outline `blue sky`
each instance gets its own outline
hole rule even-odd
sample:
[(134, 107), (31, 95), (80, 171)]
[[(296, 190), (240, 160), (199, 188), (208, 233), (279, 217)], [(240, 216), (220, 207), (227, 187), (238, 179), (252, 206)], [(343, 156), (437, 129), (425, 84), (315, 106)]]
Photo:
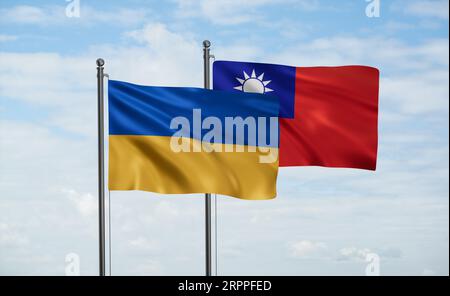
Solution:
[[(365, 13), (367, 1), (285, 0), (226, 1), (186, 0), (154, 1), (80, 1), (80, 17), (66, 17), (66, 1), (17, 1), (1, 0), (0, 7), (0, 274), (64, 274), (66, 254), (74, 252), (80, 256), (81, 275), (97, 274), (96, 175), (96, 98), (95, 59), (100, 56), (106, 59), (106, 71), (115, 79), (151, 85), (202, 86), (202, 40), (212, 40), (212, 53), (219, 59), (278, 63), (298, 66), (363, 64), (380, 68), (380, 134), (378, 168), (376, 172), (309, 167), (281, 169), (278, 184), (278, 199), (266, 202), (249, 202), (218, 196), (218, 274), (311, 275), (364, 275), (367, 252), (380, 255), (381, 275), (448, 275), (449, 233), (448, 224), (449, 166), (449, 119), (448, 0), (380, 0), (380, 18), (368, 18)], [(201, 195), (167, 196), (141, 192), (112, 192), (112, 274), (203, 274), (203, 200)]]

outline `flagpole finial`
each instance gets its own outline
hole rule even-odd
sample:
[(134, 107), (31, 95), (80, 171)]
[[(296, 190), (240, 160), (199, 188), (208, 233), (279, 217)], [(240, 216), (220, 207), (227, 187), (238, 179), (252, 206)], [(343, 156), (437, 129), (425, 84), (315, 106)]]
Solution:
[(104, 66), (105, 62), (102, 58), (98, 58), (96, 61), (97, 66), (100, 67)]
[(211, 46), (211, 42), (208, 40), (204, 40), (203, 43), (204, 48), (209, 48)]

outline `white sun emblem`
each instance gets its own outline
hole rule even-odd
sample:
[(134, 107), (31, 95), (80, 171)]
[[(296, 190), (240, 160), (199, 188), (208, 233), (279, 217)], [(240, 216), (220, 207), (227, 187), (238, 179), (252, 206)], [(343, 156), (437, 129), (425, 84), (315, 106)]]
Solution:
[(271, 82), (271, 80), (265, 81), (263, 80), (264, 74), (265, 73), (263, 73), (258, 76), (256, 74), (254, 68), (250, 77), (245, 71), (243, 71), (244, 77), (244, 79), (243, 79), (236, 77), (236, 78), (239, 82), (241, 85), (234, 87), (234, 89), (245, 92), (250, 93), (258, 93), (262, 94), (274, 91), (266, 86)]

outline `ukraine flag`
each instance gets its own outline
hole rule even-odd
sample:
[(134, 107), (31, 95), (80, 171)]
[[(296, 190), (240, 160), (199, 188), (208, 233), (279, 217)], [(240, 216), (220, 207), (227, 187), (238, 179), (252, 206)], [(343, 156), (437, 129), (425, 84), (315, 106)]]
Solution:
[(276, 181), (278, 169), (278, 124), (279, 102), (277, 97), (251, 93), (235, 93), (194, 88), (142, 86), (119, 81), (110, 80), (108, 85), (109, 133), (109, 190), (140, 190), (168, 194), (213, 193), (248, 199), (270, 199), (276, 197)]

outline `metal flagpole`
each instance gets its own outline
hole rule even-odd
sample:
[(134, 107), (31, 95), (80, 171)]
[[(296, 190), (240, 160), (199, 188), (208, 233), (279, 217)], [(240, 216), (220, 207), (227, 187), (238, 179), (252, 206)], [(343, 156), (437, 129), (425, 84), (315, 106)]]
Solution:
[(96, 62), (97, 66), (98, 107), (98, 175), (99, 211), (99, 276), (105, 276), (105, 270), (106, 272), (105, 263), (105, 192), (104, 183), (105, 179), (104, 166), (104, 71), (104, 65), (105, 63), (103, 59), (99, 58)]
[[(206, 276), (212, 276), (212, 246), (211, 223), (211, 194), (206, 192), (205, 197), (205, 240), (206, 246), (205, 250), (206, 256)], [(209, 40), (204, 40), (203, 43), (204, 72), (204, 88), (209, 90), (210, 86), (210, 46), (211, 44)]]

